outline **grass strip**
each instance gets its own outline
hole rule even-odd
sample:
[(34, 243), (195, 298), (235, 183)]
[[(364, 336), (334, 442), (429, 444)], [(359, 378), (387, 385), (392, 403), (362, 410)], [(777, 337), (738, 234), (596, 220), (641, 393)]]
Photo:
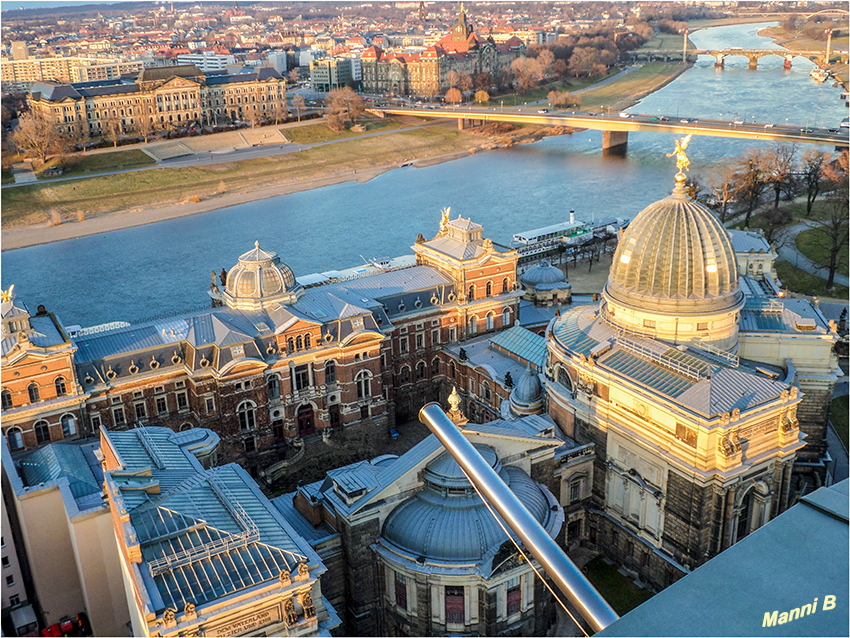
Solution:
[(582, 109), (603, 107), (608, 106), (613, 110), (621, 110), (632, 105), (650, 93), (660, 88), (671, 81), (689, 67), (678, 63), (649, 62), (639, 69), (605, 85), (590, 89), (582, 93)]
[(848, 296), (848, 288), (836, 284), (831, 290), (826, 287), (826, 280), (809, 273), (785, 261), (777, 261), (775, 266), (778, 277), (789, 291), (801, 294), (841, 298)]
[(156, 164), (155, 160), (139, 149), (85, 155), (74, 155), (63, 158), (52, 158), (39, 169), (37, 176), (41, 179), (49, 179), (55, 176), (48, 176), (40, 174), (45, 170), (58, 166), (62, 168), (62, 177), (129, 169)]
[(323, 122), (305, 126), (286, 128), (280, 130), (289, 141), (299, 144), (312, 144), (342, 139), (380, 131), (399, 127), (399, 122), (391, 118), (376, 119), (358, 121), (359, 125), (363, 127), (364, 131), (352, 131), (349, 124), (344, 131), (334, 132)]
[(584, 570), (587, 577), (605, 599), (619, 615), (625, 614), (652, 597), (651, 592), (640, 588), (629, 578), (620, 574), (615, 566), (606, 564), (601, 556), (595, 558), (587, 564)]
[[(828, 268), (829, 260), (829, 251), (824, 247), (831, 242), (826, 231), (821, 228), (813, 228), (799, 233), (796, 238), (796, 247), (801, 253), (817, 264)], [(845, 245), (841, 247), (837, 256), (837, 268), (836, 272), (846, 276), (848, 275), (848, 246)]]
[(848, 411), (850, 411), (850, 404), (848, 401), (849, 397), (846, 395), (834, 399), (830, 405), (830, 420), (846, 450), (850, 446), (848, 443), (848, 436), (850, 428), (848, 424)]

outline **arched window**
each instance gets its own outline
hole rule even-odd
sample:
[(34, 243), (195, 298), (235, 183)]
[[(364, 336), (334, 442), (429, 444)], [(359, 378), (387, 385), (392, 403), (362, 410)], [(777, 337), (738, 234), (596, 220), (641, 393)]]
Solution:
[(505, 293), (509, 291), (509, 282), (508, 278), (504, 278), (502, 282), (502, 292)]
[(470, 335), (476, 334), (477, 330), (477, 316), (473, 316), (469, 318), (468, 325), (468, 331)]
[(307, 349), (311, 348), (311, 336), (309, 333), (304, 336), (304, 345), (306, 349)]
[(68, 437), (72, 436), (76, 434), (76, 424), (74, 416), (69, 414), (65, 414), (60, 419), (64, 436)]
[(490, 402), (491, 398), (492, 398), (491, 391), (488, 381), (484, 381), (481, 386), (482, 395), (485, 401)]
[(33, 382), (29, 384), (28, 389), (30, 403), (35, 403), (39, 401), (40, 396), (39, 389), (37, 384)]
[(56, 378), (54, 383), (57, 396), (64, 396), (66, 393), (66, 385), (65, 378), (61, 376)]
[(456, 367), (454, 361), (450, 361), (449, 366), (449, 376), (453, 379), (455, 378), (456, 374)]
[(295, 346), (296, 350), (300, 350), (299, 351), (303, 349), (303, 344), (302, 335), (301, 337), (300, 335), (296, 337)]
[(400, 371), (400, 383), (403, 384), (410, 382), (410, 368), (407, 366), (403, 366)]
[(494, 327), (494, 316), (495, 316), (493, 312), (491, 312), (487, 314), (486, 319), (486, 330), (492, 330)]
[(474, 300), (475, 296), (475, 285), (471, 284), (468, 289), (468, 299), (469, 301)]
[(8, 430), (7, 435), (8, 439), (9, 447), (11, 451), (15, 451), (23, 449), (23, 445), (22, 430), (18, 427), (13, 427)]
[(426, 367), (424, 362), (420, 361), (416, 366), (416, 376), (417, 380), (424, 379), (426, 375), (425, 371)]
[(510, 308), (506, 308), (503, 310), (502, 317), (503, 327), (509, 327), (511, 323), (511, 312)]
[(432, 376), (436, 376), (436, 375), (440, 374), (440, 358), (434, 358), (431, 363), (431, 372)]
[(42, 420), (35, 423), (34, 427), (36, 434), (38, 444), (49, 443), (50, 441), (49, 425), (47, 421)]
[(0, 394), (2, 398), (2, 410), (11, 409), (13, 406), (11, 392), (5, 387)]
[(336, 364), (334, 360), (326, 361), (325, 368), (325, 383), (329, 385), (336, 382)]
[(486, 285), (486, 296), (488, 297), (492, 296), (492, 282), (488, 281)]
[(361, 370), (355, 377), (357, 392), (357, 399), (368, 398), (371, 394), (371, 374), (366, 370)]
[(194, 427), (192, 423), (187, 422), (182, 424), (179, 428), (179, 431), (185, 431), (190, 430)]
[(268, 395), (270, 399), (275, 399), (279, 398), (280, 394), (280, 386), (279, 377), (275, 374), (268, 376), (267, 381)]
[(237, 415), (241, 430), (253, 430), (255, 427), (255, 406), (253, 402), (249, 401), (243, 401), (237, 408)]
[(295, 350), (294, 343), (293, 339), (291, 337), (286, 339), (287, 347), (288, 352), (292, 352)]
[(570, 376), (564, 367), (559, 366), (557, 370), (557, 379), (558, 383), (565, 387), (568, 391), (572, 391), (572, 382)]

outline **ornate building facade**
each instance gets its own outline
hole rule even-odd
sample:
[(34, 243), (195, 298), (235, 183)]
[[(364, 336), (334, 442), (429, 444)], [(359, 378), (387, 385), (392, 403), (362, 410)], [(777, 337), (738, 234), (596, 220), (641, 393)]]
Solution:
[(273, 69), (264, 68), (243, 74), (204, 73), (193, 65), (143, 69), (133, 81), (124, 78), (72, 84), (62, 84), (54, 82), (35, 82), (29, 93), (30, 108), (55, 124), (61, 133), (81, 133), (93, 136), (106, 134), (110, 122), (119, 123), (121, 132), (144, 132), (176, 126), (209, 125), (236, 120), (260, 120), (278, 117), (287, 113), (285, 80)]
[(478, 36), (469, 23), (465, 12), (461, 10), (458, 21), (449, 33), (435, 44), (418, 53), (397, 53), (386, 51), (376, 45), (371, 46), (361, 55), (362, 77), (363, 88), (366, 92), (399, 95), (432, 96), (439, 95), (449, 88), (448, 76), (451, 71), (472, 76), (486, 71), (494, 76), (525, 52), (525, 44), (518, 38), (514, 37), (500, 44)]

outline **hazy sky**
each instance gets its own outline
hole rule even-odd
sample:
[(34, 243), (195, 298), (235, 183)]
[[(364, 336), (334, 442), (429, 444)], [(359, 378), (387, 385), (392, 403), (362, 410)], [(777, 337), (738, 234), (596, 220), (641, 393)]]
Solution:
[(22, 7), (25, 9), (44, 8), (73, 5), (71, 6), (98, 4), (116, 4), (120, 2), (130, 0), (110, 0), (107, 2), (99, 2), (91, 0), (27, 0), (23, 1), (19, 0), (17, 2), (9, 0), (0, 2), (0, 10), (17, 10)]

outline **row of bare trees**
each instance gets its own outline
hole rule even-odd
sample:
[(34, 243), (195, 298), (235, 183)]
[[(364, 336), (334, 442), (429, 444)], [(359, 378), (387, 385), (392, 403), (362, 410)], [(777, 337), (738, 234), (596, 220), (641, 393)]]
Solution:
[[(806, 205), (804, 216), (811, 226), (820, 229), (814, 238), (829, 255), (829, 268), (828, 286), (832, 287), (840, 250), (848, 242), (848, 155), (846, 151), (837, 156), (815, 148), (810, 148), (801, 153), (796, 145), (779, 143), (765, 149), (751, 149), (735, 161), (725, 162), (717, 169), (705, 175), (695, 175), (686, 186), (691, 197), (702, 201), (716, 212), (724, 224), (732, 214), (743, 216), (744, 227), (749, 227), (755, 211), (766, 204), (759, 214), (759, 220), (766, 239), (775, 245), (781, 245), (792, 238), (790, 230), (793, 219), (792, 211), (781, 205), (782, 199), (791, 200), (805, 195)], [(824, 201), (817, 216), (813, 217), (813, 207), (821, 196)]]

